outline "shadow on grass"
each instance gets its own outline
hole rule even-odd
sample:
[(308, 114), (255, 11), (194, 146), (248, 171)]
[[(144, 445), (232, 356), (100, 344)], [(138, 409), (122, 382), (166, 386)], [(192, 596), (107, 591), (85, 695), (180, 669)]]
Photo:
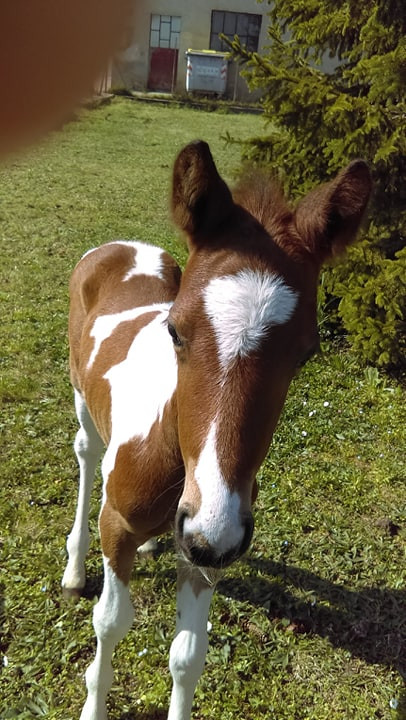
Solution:
[[(251, 576), (243, 580), (226, 576), (217, 586), (217, 593), (267, 609), (270, 624), (282, 619), (289, 620), (288, 628), (291, 632), (327, 637), (333, 646), (344, 648), (367, 663), (385, 665), (395, 670), (406, 680), (406, 591), (368, 587), (361, 590), (354, 590), (322, 578), (306, 570), (271, 560), (248, 557), (243, 561), (251, 568)], [(120, 720), (165, 720), (166, 712), (159, 709), (141, 713), (135, 711), (121, 715)], [(154, 566), (141, 561), (136, 570), (138, 576), (156, 574), (175, 582), (175, 562), (172, 570), (162, 569), (154, 573)], [(100, 594), (104, 578), (100, 575), (89, 577), (83, 595), (90, 598)], [(395, 720), (406, 720), (406, 690), (397, 698), (397, 707), (393, 708)], [(173, 550), (173, 541), (159, 543), (155, 556)], [(295, 590), (302, 592), (302, 598), (296, 595)]]
[(150, 710), (152, 711), (139, 713), (135, 711), (129, 713), (125, 713), (121, 715), (119, 720), (167, 720), (167, 711), (161, 710)]
[(81, 596), (89, 600), (92, 600), (96, 597), (100, 597), (103, 587), (104, 578), (103, 573), (95, 575), (90, 574), (86, 576), (86, 582), (85, 586), (81, 592)]
[[(327, 637), (334, 646), (344, 648), (370, 664), (383, 664), (394, 668), (406, 679), (406, 591), (370, 587), (356, 591), (321, 578), (306, 570), (265, 559), (247, 558), (246, 562), (254, 572), (248, 580), (225, 579), (219, 583), (218, 590), (221, 594), (267, 608), (270, 622), (284, 618), (288, 619), (291, 630), (298, 633), (316, 634), (322, 637)], [(308, 595), (308, 599), (299, 598), (291, 592), (295, 587)], [(406, 720), (404, 708), (401, 718)]]
[(399, 703), (397, 710), (396, 720), (406, 720), (406, 690), (402, 690), (400, 698)]
[(5, 655), (9, 642), (9, 638), (4, 631), (5, 626), (6, 622), (5, 597), (5, 589), (4, 585), (0, 582), (0, 653)]
[[(344, 648), (370, 664), (381, 664), (395, 669), (406, 680), (406, 591), (368, 587), (361, 590), (354, 590), (322, 578), (306, 570), (280, 562), (247, 556), (243, 561), (251, 568), (251, 576), (243, 580), (226, 576), (216, 587), (220, 594), (267, 609), (270, 623), (282, 618), (289, 620), (290, 630), (297, 633), (318, 635), (329, 639), (333, 646)], [(82, 596), (91, 599), (100, 595), (103, 584), (102, 574), (88, 577)], [(154, 575), (154, 565), (141, 559), (136, 565), (136, 573), (138, 577)], [(164, 538), (159, 542), (155, 557), (167, 552), (173, 552), (173, 539)], [(158, 570), (158, 574), (175, 581), (175, 561), (173, 569)], [(398, 720), (406, 720), (406, 695), (398, 710), (401, 714)], [(298, 598), (294, 589), (299, 590), (306, 598)]]

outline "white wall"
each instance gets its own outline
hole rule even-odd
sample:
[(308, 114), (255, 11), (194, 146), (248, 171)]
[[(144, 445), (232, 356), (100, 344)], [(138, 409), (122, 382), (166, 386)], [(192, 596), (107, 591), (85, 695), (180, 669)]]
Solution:
[[(186, 78), (186, 63), (185, 52), (190, 48), (197, 50), (210, 49), (211, 10), (221, 10), (259, 14), (263, 15), (259, 45), (259, 51), (267, 41), (266, 31), (268, 22), (267, 14), (268, 4), (256, 3), (256, 0), (134, 0), (134, 9), (133, 26), (129, 30), (127, 39), (128, 47), (119, 54), (116, 60), (113, 85), (143, 90), (147, 88), (149, 65), (149, 50), (150, 18), (151, 14), (181, 16), (181, 27), (178, 68), (176, 89), (179, 93), (185, 90)], [(249, 95), (245, 82), (239, 79), (238, 84), (238, 97), (247, 99)], [(232, 85), (235, 69), (233, 63), (229, 71), (231, 76), (228, 85)]]

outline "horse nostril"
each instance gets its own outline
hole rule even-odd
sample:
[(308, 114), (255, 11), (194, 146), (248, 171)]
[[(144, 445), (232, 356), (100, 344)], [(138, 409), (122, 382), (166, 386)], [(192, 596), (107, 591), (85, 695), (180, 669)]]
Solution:
[[(189, 561), (198, 566), (222, 568), (228, 566), (244, 553), (248, 548), (252, 539), (254, 524), (252, 514), (248, 512), (241, 515), (239, 519), (239, 526), (233, 530), (232, 526), (226, 526), (217, 542), (208, 539), (206, 532), (194, 520), (196, 513), (190, 505), (186, 503), (179, 506), (175, 519), (175, 534), (176, 542), (184, 555)], [(239, 537), (234, 537), (234, 542), (229, 542), (233, 532)]]
[(175, 527), (176, 537), (178, 541), (183, 539), (184, 534), (184, 525), (186, 520), (192, 517), (192, 513), (190, 508), (186, 505), (178, 508), (175, 520)]

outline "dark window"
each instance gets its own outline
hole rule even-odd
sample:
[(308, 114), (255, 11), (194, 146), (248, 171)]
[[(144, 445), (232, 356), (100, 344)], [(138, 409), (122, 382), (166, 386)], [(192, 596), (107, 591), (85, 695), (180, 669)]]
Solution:
[(237, 21), (236, 34), (240, 36), (248, 36), (249, 20), (248, 15), (244, 14), (238, 14), (237, 17)]
[(237, 19), (238, 15), (236, 13), (226, 12), (224, 14), (224, 27), (223, 31), (226, 35), (230, 36), (234, 36), (236, 34), (237, 24)]
[(224, 15), (225, 13), (221, 11), (213, 11), (212, 13), (211, 26), (211, 32), (214, 33), (218, 33), (216, 34), (223, 32), (224, 22)]
[(225, 44), (219, 37), (220, 33), (225, 35), (232, 40), (234, 35), (238, 35), (242, 44), (246, 46), (249, 51), (257, 51), (260, 31), (261, 27), (262, 16), (250, 13), (242, 13), (213, 10), (211, 20), (210, 49), (220, 51), (226, 51), (228, 48)]

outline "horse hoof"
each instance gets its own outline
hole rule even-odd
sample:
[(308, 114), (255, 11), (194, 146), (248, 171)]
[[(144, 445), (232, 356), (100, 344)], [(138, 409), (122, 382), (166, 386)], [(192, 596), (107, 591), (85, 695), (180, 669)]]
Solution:
[(63, 586), (62, 591), (64, 599), (68, 601), (73, 603), (77, 603), (80, 599), (82, 595), (83, 589), (84, 588), (71, 588)]

